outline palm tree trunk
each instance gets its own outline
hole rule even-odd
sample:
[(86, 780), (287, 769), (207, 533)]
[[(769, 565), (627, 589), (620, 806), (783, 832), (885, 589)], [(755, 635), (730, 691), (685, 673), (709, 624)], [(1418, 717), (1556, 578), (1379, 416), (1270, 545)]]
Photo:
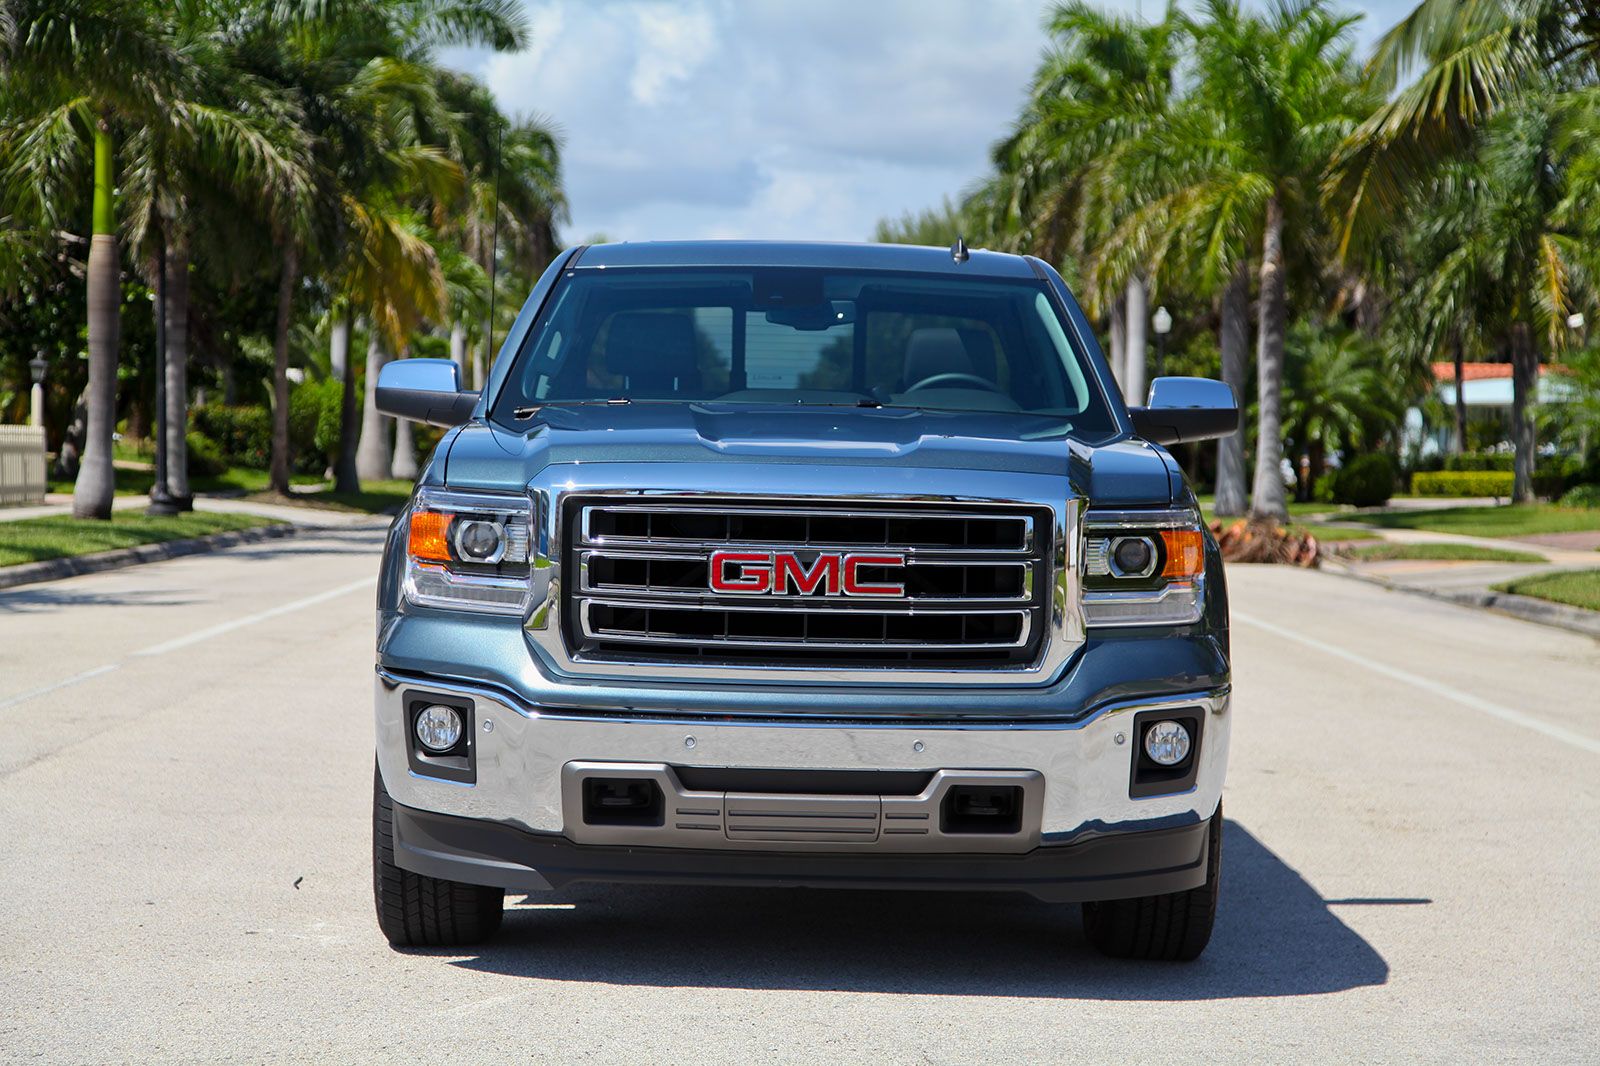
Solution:
[[(1220, 317), (1220, 341), (1222, 378), (1232, 389), (1242, 408), (1246, 385), (1250, 278), (1247, 264), (1241, 260), (1223, 293)], [(1248, 505), (1243, 448), (1243, 430), (1220, 438), (1217, 445), (1217, 473), (1214, 505), (1215, 515), (1230, 517), (1244, 515)]]
[(1126, 378), (1125, 354), (1127, 349), (1126, 338), (1125, 301), (1118, 299), (1112, 302), (1109, 331), (1110, 349), (1108, 356), (1111, 370), (1119, 389), (1123, 389)]
[(1125, 328), (1126, 348), (1124, 357), (1125, 375), (1123, 386), (1125, 400), (1131, 407), (1145, 403), (1146, 381), (1148, 309), (1148, 290), (1143, 278), (1135, 277), (1129, 280), (1126, 292), (1126, 317)]
[(387, 360), (377, 329), (369, 324), (370, 335), (366, 363), (365, 394), (359, 442), (356, 453), (356, 468), (360, 480), (380, 480), (389, 477), (391, 460), (387, 431), (390, 418), (381, 414), (376, 407), (375, 391), (381, 368)]
[(330, 343), (329, 352), (331, 376), (333, 380), (344, 382), (349, 364), (349, 351), (352, 325), (349, 313), (336, 309), (330, 329)]
[(166, 394), (167, 487), (169, 493), (183, 509), (193, 509), (188, 473), (186, 436), (188, 401), (187, 381), (190, 247), (187, 233), (180, 226), (168, 238), (165, 286), (166, 320)]
[(270, 469), (270, 486), (273, 491), (285, 495), (289, 494), (290, 478), (290, 465), (288, 427), (289, 400), (288, 361), (289, 336), (293, 306), (293, 292), (297, 277), (297, 256), (292, 243), (285, 238), (281, 243), (282, 255), (274, 350), (273, 411), (272, 445)]
[(467, 339), (465, 325), (459, 320), (452, 323), (449, 344), (450, 358), (457, 365), (463, 384), (468, 370), (467, 361)]
[(1534, 499), (1532, 479), (1534, 471), (1536, 443), (1531, 409), (1537, 384), (1538, 356), (1530, 325), (1520, 322), (1513, 325), (1511, 332), (1511, 349), (1513, 368), (1512, 432), (1514, 451), (1513, 503), (1531, 503)]
[(414, 481), (418, 475), (418, 467), (415, 444), (413, 423), (406, 419), (398, 419), (395, 428), (395, 442), (389, 476), (396, 480)]
[(349, 356), (349, 343), (352, 330), (351, 311), (347, 308), (341, 312), (334, 326), (334, 338), (337, 343), (342, 338), (343, 356), (337, 372), (342, 385), (342, 394), (339, 444), (335, 464), (335, 490), (342, 492), (359, 492), (360, 488), (356, 459), (357, 424), (360, 413), (360, 403), (357, 395), (353, 363)]
[(1257, 360), (1258, 396), (1258, 427), (1251, 518), (1287, 519), (1287, 502), (1281, 468), (1283, 450), (1281, 410), (1287, 311), (1283, 240), (1284, 216), (1281, 202), (1274, 194), (1267, 203), (1260, 281), (1260, 319)]
[(1464, 357), (1463, 346), (1458, 340), (1454, 346), (1454, 373), (1455, 453), (1460, 454), (1467, 450), (1467, 413), (1464, 395)]
[(87, 271), (87, 293), (89, 366), (86, 393), (88, 417), (84, 452), (74, 487), (73, 514), (77, 518), (110, 519), (114, 494), (114, 471), (112, 461), (112, 438), (115, 421), (115, 395), (120, 323), (120, 262), (115, 228), (113, 163), (114, 150), (108, 122), (102, 117), (93, 133), (94, 169), (93, 228)]
[(482, 391), (486, 386), (486, 363), (485, 354), (487, 347), (487, 341), (481, 341), (473, 347), (472, 372), (472, 388)]

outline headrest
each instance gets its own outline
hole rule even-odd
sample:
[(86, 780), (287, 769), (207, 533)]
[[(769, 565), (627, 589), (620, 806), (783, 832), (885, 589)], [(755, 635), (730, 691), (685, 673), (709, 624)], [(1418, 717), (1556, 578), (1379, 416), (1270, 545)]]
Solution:
[(618, 313), (611, 319), (605, 347), (607, 371), (627, 378), (633, 387), (672, 387), (673, 379), (679, 379), (680, 387), (692, 379), (698, 383), (695, 338), (693, 320), (689, 315), (680, 313), (635, 311)]
[(991, 381), (995, 381), (995, 356), (992, 342), (987, 333), (981, 330), (959, 330), (947, 327), (925, 327), (913, 331), (907, 344), (903, 370), (903, 381), (908, 387), (940, 374), (957, 373), (974, 375)]

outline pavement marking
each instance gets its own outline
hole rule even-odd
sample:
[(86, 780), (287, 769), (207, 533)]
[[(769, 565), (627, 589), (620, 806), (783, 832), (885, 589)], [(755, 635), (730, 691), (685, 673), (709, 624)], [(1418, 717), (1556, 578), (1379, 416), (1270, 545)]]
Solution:
[(97, 677), (117, 669), (118, 664), (105, 665), (88, 670), (43, 687), (28, 691), (0, 701), (0, 711), (40, 696)]
[(185, 648), (215, 637), (286, 614), (319, 604), (368, 586), (374, 585), (378, 579), (374, 576), (365, 578), (301, 599), (197, 631), (187, 635), (142, 649), (131, 654), (138, 656), (151, 656)]
[[(181, 649), (226, 633), (325, 602), (329, 600), (375, 584), (377, 579), (372, 576), (307, 597), (191, 633), (187, 635), (133, 652), (130, 656), (151, 656)], [(121, 665), (120, 661), (91, 669), (68, 677), (57, 682), (0, 700), (0, 710), (4, 710), (49, 693), (114, 671)]]
[(1600, 754), (1600, 741), (1519, 711), (1490, 701), (1432, 679), (1379, 662), (1332, 644), (1309, 637), (1242, 612), (1231, 611), (1232, 618), (1273, 634), (1363, 667), (1370, 671), (1404, 683), (1509, 723), (1526, 728), (1593, 754)]

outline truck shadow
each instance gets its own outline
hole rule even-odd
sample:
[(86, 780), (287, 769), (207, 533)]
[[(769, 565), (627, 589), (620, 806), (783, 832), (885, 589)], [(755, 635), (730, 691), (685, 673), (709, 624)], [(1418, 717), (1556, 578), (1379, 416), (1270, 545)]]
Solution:
[[(1127, 1000), (1180, 1000), (1321, 994), (1386, 982), (1389, 967), (1375, 949), (1330, 912), (1326, 902), (1303, 878), (1236, 822), (1225, 822), (1222, 902), (1213, 939), (1201, 960), (1185, 965), (1122, 962), (1101, 957), (1084, 941), (1075, 905), (1046, 904), (1023, 896), (994, 893), (880, 892), (585, 885), (511, 905), (498, 940), (476, 955), (454, 963), (473, 970), (554, 980), (652, 986)], [(1426, 904), (1429, 900), (1389, 899), (1339, 901)]]

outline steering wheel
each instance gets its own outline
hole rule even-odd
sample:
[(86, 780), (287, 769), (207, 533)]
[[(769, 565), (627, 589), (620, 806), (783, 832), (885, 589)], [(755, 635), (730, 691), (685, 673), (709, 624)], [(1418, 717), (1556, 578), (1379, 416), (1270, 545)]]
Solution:
[(945, 385), (955, 382), (963, 382), (972, 384), (992, 392), (1004, 394), (1002, 389), (995, 383), (977, 375), (959, 372), (945, 372), (929, 376), (908, 387), (906, 392), (912, 392), (927, 388)]

